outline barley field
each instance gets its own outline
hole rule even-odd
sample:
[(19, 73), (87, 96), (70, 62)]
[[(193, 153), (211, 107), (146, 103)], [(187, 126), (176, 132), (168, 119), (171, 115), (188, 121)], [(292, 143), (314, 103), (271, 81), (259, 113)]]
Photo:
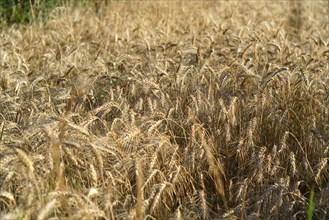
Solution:
[(128, 219), (329, 219), (329, 6), (327, 1), (115, 1), (100, 2), (95, 7), (71, 7), (67, 5), (54, 8), (43, 21), (21, 26), (13, 25), (0, 31), (0, 220), (59, 219), (94, 220)]

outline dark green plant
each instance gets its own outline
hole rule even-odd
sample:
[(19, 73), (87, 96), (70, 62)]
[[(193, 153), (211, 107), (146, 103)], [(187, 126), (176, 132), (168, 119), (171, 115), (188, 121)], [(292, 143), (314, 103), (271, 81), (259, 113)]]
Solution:
[(41, 20), (45, 20), (49, 12), (54, 8), (63, 5), (71, 5), (75, 7), (79, 5), (84, 7), (88, 6), (90, 1), (86, 0), (79, 1), (75, 0), (70, 1), (68, 0), (42, 0), (37, 3), (33, 0), (2, 0), (0, 3), (0, 25), (2, 26), (6, 25), (19, 24), (26, 24), (31, 22), (36, 19)]
[(315, 207), (314, 194), (314, 188), (312, 188), (310, 194), (309, 205), (307, 211), (307, 220), (312, 220)]
[(2, 0), (0, 4), (0, 12), (1, 24), (4, 25), (4, 24), (21, 23), (28, 22), (30, 18), (30, 1), (22, 1), (6, 0)]

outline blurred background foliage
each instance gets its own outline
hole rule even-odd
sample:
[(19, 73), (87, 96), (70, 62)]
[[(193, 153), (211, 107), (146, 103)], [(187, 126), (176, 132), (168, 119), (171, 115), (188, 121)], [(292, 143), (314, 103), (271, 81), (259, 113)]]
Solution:
[(35, 20), (43, 20), (47, 18), (47, 14), (53, 9), (57, 7), (64, 6), (79, 6), (88, 7), (90, 6), (95, 7), (96, 13), (103, 3), (107, 4), (107, 0), (0, 0), (0, 24), (3, 28), (3, 26), (9, 26), (15, 24), (26, 24), (30, 23)]

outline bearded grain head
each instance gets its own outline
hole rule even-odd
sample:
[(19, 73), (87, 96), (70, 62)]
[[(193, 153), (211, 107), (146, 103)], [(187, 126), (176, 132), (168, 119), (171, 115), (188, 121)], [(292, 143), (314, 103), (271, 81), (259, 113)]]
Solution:
[(100, 1), (92, 2), (89, 7), (73, 8), (68, 3), (52, 10), (45, 21), (22, 27), (9, 27), (2, 30), (0, 52), (0, 219), (51, 219), (58, 218), (91, 219), (227, 219), (306, 218), (310, 189), (314, 188), (316, 205), (313, 216), (324, 220), (328, 214), (328, 139), (329, 135), (328, 98), (328, 23), (325, 19), (329, 9), (324, 2), (290, 0), (287, 8), (276, 2), (249, 2), (219, 1), (193, 2)]

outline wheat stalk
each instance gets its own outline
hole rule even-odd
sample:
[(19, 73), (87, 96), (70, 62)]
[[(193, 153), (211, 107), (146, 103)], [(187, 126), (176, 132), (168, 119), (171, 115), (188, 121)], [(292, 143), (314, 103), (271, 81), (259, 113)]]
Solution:
[(144, 200), (143, 181), (143, 174), (141, 161), (137, 160), (136, 163), (136, 192), (137, 196), (136, 211), (136, 218), (139, 219), (144, 219)]

